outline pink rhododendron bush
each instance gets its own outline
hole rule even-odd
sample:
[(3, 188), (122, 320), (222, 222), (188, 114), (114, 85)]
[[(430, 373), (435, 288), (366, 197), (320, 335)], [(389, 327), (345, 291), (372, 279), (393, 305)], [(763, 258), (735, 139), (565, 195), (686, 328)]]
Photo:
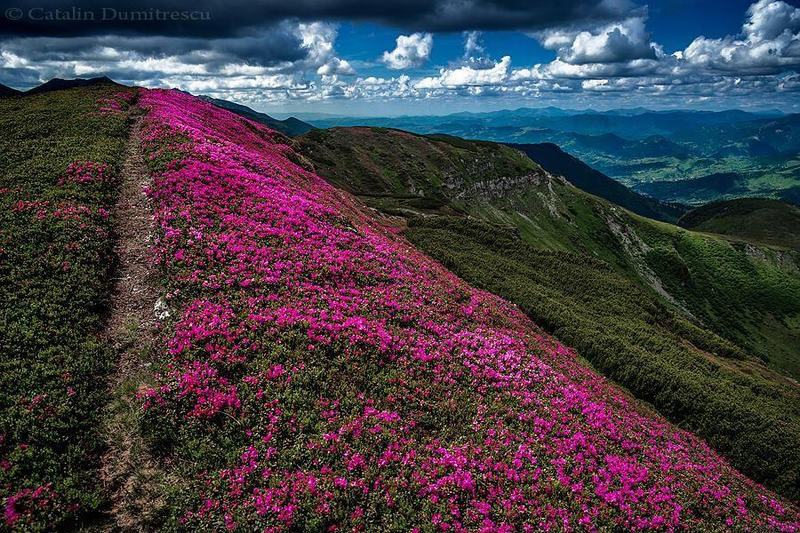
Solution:
[(163, 527), (178, 529), (229, 530), (498, 531), (719, 528), (794, 531), (800, 524), (796, 510), (737, 472), (699, 440), (647, 412), (576, 359), (576, 354), (546, 335), (510, 303), (470, 287), (410, 246), (396, 231), (374, 219), (354, 200), (304, 168), (282, 135), (180, 92), (143, 91), (139, 103), (147, 112), (142, 136), (153, 173), (152, 195), (159, 232), (153, 254), (164, 274), (168, 316), (163, 323), (165, 362), (152, 386), (139, 391), (146, 433), (165, 469)]

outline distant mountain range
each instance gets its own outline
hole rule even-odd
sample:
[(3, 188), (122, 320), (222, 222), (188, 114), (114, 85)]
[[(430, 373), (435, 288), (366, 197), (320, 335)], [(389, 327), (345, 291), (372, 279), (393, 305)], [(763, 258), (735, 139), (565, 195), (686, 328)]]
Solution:
[[(395, 127), (414, 130), (423, 129), (458, 128), (464, 133), (483, 132), (496, 136), (506, 130), (513, 130), (517, 136), (524, 135), (527, 131), (548, 130), (588, 135), (614, 134), (626, 139), (639, 140), (656, 135), (668, 136), (693, 128), (714, 125), (727, 125), (759, 119), (775, 118), (783, 115), (772, 113), (752, 113), (739, 110), (715, 111), (694, 111), (688, 110), (666, 111), (653, 111), (639, 108), (635, 109), (600, 111), (577, 111), (549, 107), (545, 108), (523, 108), (482, 113), (459, 113), (441, 116), (371, 117), (338, 117), (319, 119), (312, 122), (319, 127), (362, 125)], [(504, 142), (512, 139), (497, 139)]]
[[(540, 109), (528, 108), (481, 113), (460, 113), (443, 116), (426, 116), (350, 118), (330, 117), (311, 121), (318, 127), (361, 125), (398, 128), (423, 134), (442, 133), (466, 138), (518, 144), (553, 143), (593, 168), (639, 192), (654, 196), (661, 200), (695, 205), (740, 196), (785, 197), (786, 191), (800, 186), (800, 115), (785, 115), (778, 112), (753, 113), (740, 110), (716, 111), (653, 111), (640, 108), (603, 111), (577, 111), (549, 107)], [(723, 194), (699, 187), (690, 180), (712, 175), (735, 173), (737, 186)], [(672, 182), (668, 187), (654, 185), (663, 181)]]

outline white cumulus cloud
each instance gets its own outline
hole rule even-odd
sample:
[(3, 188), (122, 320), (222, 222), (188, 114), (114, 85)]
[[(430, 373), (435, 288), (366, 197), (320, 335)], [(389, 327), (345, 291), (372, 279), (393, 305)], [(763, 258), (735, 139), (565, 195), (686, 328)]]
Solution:
[(508, 72), (511, 62), (511, 56), (504, 56), (501, 60), (489, 68), (474, 68), (467, 65), (452, 69), (440, 69), (439, 76), (422, 78), (415, 86), (418, 89), (453, 88), (457, 87), (500, 85), (508, 79)]
[(644, 16), (636, 16), (590, 30), (576, 31), (572, 29), (551, 29), (532, 35), (540, 41), (543, 47), (557, 51), (558, 59), (564, 62), (577, 65), (592, 63), (614, 63), (640, 59), (655, 59), (662, 54), (660, 47), (652, 42), (646, 29)]
[(688, 65), (721, 71), (731, 71), (767, 74), (776, 73), (788, 68), (800, 66), (800, 8), (796, 8), (781, 0), (760, 0), (750, 6), (747, 12), (748, 18), (744, 23), (741, 35), (712, 39), (698, 36), (683, 52), (682, 56)]
[(405, 69), (422, 65), (429, 59), (433, 44), (433, 36), (429, 33), (416, 33), (409, 35), (401, 35), (397, 37), (395, 50), (383, 52), (382, 60), (388, 68), (396, 70)]

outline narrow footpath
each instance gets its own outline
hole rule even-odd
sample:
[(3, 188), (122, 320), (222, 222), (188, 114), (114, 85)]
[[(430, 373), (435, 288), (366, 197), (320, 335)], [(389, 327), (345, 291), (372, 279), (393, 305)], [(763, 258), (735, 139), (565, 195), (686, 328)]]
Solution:
[(117, 368), (108, 381), (111, 398), (105, 417), (108, 450), (102, 459), (100, 480), (110, 498), (108, 513), (102, 529), (106, 531), (147, 531), (148, 517), (158, 509), (157, 497), (153, 492), (154, 480), (160, 473), (150, 458), (139, 433), (140, 408), (134, 400), (136, 390), (149, 377), (148, 362), (154, 357), (155, 330), (157, 322), (155, 306), (159, 296), (157, 272), (149, 257), (149, 244), (154, 232), (151, 202), (143, 191), (150, 181), (139, 138), (142, 119), (140, 115), (132, 126), (121, 173), (120, 194), (114, 210), (115, 230), (117, 234), (116, 254), (118, 263), (111, 309), (103, 336), (117, 353)]

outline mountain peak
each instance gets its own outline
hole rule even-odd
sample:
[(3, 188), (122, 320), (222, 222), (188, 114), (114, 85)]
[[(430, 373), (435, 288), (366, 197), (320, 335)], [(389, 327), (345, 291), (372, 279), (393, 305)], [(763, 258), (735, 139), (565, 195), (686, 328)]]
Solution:
[(103, 85), (121, 85), (106, 76), (98, 76), (100, 77), (68, 79), (57, 78), (53, 78), (42, 84), (27, 91), (26, 94), (36, 94), (59, 90), (69, 89), (79, 87), (85, 87)]

